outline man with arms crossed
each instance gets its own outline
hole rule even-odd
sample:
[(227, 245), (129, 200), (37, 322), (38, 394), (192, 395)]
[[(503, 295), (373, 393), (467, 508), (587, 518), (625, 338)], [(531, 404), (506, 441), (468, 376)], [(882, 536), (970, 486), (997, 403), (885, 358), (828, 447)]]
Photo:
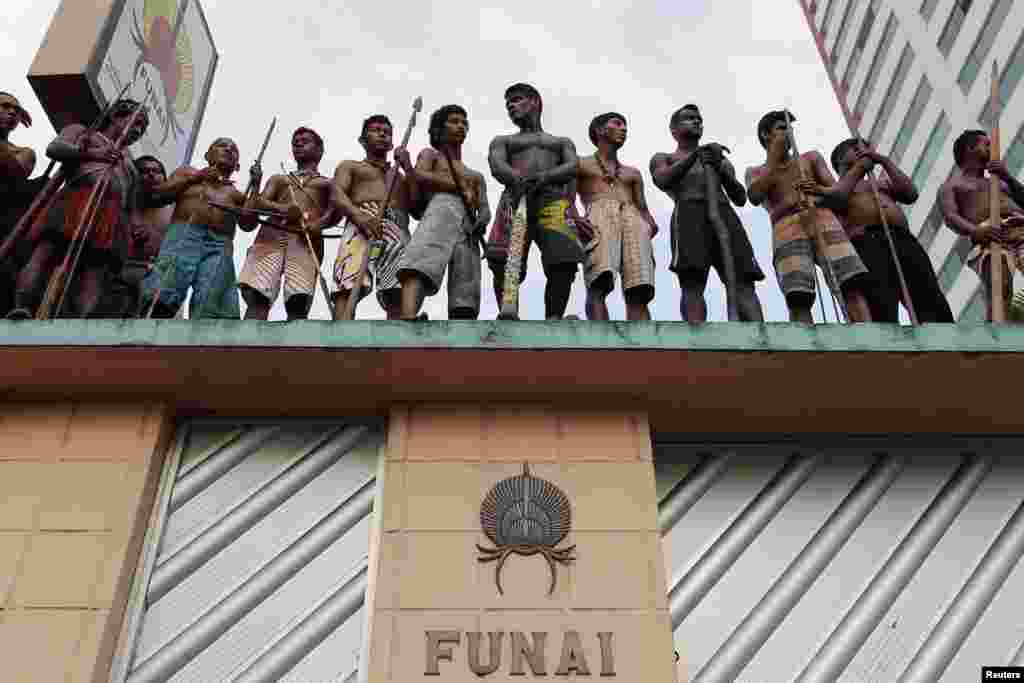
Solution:
[(504, 187), (487, 248), (489, 264), (494, 274), (494, 288), (499, 310), (502, 304), (505, 268), (510, 248), (511, 216), (520, 201), (526, 201), (528, 234), (522, 250), (521, 281), (525, 278), (529, 243), (534, 241), (540, 250), (547, 283), (545, 291), (545, 315), (547, 319), (561, 320), (565, 312), (578, 267), (583, 260), (583, 249), (575, 227), (570, 220), (571, 184), (576, 177), (578, 161), (575, 146), (569, 138), (554, 136), (544, 131), (541, 124), (542, 99), (535, 87), (519, 82), (505, 91), (506, 111), (520, 132), (496, 137), (490, 145), (489, 162), (492, 174)]

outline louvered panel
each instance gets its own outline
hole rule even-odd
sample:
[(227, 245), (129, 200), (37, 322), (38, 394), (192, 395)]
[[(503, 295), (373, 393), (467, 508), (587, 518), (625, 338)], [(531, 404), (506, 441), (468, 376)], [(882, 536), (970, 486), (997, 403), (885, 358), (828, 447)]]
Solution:
[(145, 609), (134, 636), (129, 681), (208, 681), (251, 680), (261, 672), (274, 671), (273, 679), (342, 681), (356, 669), (354, 654), (361, 648), (370, 513), (376, 486), (374, 480), (384, 435), (379, 426), (360, 424), (291, 423), (251, 425), (200, 422), (190, 425), (166, 501), (167, 514), (161, 523), (162, 537), (148, 540), (160, 548), (149, 576)]
[(886, 448), (882, 442), (853, 445), (849, 439), (840, 447), (814, 444), (655, 446), (659, 507), (677, 648), (684, 654), (690, 681), (848, 681), (973, 680), (983, 664), (1011, 664), (1024, 637), (1018, 606), (1024, 598), (1024, 470), (1019, 441), (981, 442), (973, 448)]

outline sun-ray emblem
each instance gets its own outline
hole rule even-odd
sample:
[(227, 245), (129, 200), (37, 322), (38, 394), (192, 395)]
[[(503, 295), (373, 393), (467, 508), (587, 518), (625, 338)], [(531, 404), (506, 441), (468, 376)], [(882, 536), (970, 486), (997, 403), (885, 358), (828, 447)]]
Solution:
[(571, 527), (571, 508), (567, 495), (550, 482), (532, 476), (527, 463), (523, 465), (523, 474), (500, 481), (484, 499), (480, 513), (482, 530), (495, 545), (494, 549), (476, 545), (481, 554), (477, 559), (481, 562), (496, 562), (495, 578), (499, 593), (503, 594), (501, 571), (509, 556), (513, 554), (524, 556), (541, 555), (547, 560), (551, 574), (550, 595), (554, 593), (557, 581), (556, 563), (568, 564), (576, 559), (573, 555), (576, 545), (560, 549), (555, 547), (567, 537)]

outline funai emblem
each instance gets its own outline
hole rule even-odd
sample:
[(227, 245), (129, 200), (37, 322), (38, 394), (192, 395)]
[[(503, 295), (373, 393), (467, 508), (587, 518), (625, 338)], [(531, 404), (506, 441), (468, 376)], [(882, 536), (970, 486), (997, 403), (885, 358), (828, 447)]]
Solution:
[(571, 506), (565, 493), (551, 483), (531, 475), (528, 465), (524, 463), (523, 474), (500, 481), (485, 497), (480, 512), (482, 530), (494, 544), (495, 548), (477, 547), (481, 554), (477, 559), (481, 562), (496, 562), (496, 582), (499, 593), (503, 594), (501, 571), (509, 556), (513, 554), (524, 556), (541, 555), (547, 560), (551, 574), (550, 595), (554, 593), (557, 581), (556, 563), (567, 564), (577, 559), (572, 555), (575, 545), (560, 549), (555, 547), (567, 537), (571, 527)]

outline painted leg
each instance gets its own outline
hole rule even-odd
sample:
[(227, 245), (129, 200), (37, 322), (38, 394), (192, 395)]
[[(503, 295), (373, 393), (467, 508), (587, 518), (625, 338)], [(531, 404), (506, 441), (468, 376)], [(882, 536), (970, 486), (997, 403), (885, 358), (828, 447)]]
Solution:
[(285, 308), (288, 321), (301, 320), (307, 319), (312, 303), (312, 295), (296, 294), (285, 300)]
[(588, 320), (599, 321), (606, 321), (610, 319), (606, 299), (611, 290), (612, 281), (613, 275), (609, 272), (603, 274), (595, 280), (587, 290), (587, 294), (585, 306), (585, 312)]
[(844, 295), (846, 296), (847, 308), (851, 322), (856, 323), (871, 322), (872, 318), (867, 297), (860, 289), (851, 289)]
[(72, 283), (76, 290), (69, 293), (69, 298), (74, 302), (73, 313), (83, 318), (90, 318), (97, 309), (102, 298), (106, 276), (106, 269), (100, 266), (83, 267), (77, 283)]
[(247, 305), (246, 311), (244, 317), (245, 320), (258, 320), (265, 321), (268, 319), (272, 303), (264, 296), (258, 292), (247, 287), (242, 287), (242, 295)]
[(754, 283), (749, 282), (738, 284), (738, 306), (741, 321), (748, 322), (764, 322), (762, 306), (756, 293)]
[(695, 276), (684, 278), (680, 276), (681, 300), (680, 306), (683, 320), (692, 323), (704, 323), (707, 319), (707, 307), (704, 295), (707, 281), (707, 273), (703, 277)]
[(57, 267), (60, 255), (56, 246), (50, 240), (41, 240), (34, 250), (28, 262), (17, 275), (14, 308), (11, 312), (11, 317), (24, 317), (25, 312), (31, 317), (39, 303), (40, 298), (49, 276)]
[(547, 275), (547, 282), (545, 290), (545, 316), (547, 320), (562, 320), (571, 294), (571, 287), (576, 275), (577, 268), (576, 264), (569, 264), (569, 266), (553, 267)]

